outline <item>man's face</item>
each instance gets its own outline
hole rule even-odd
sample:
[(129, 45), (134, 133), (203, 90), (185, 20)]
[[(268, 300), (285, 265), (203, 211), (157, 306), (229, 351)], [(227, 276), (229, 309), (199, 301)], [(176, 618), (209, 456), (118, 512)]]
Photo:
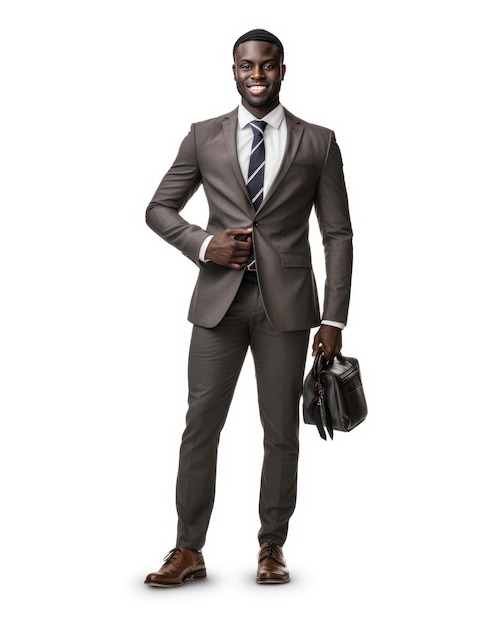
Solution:
[(233, 71), (238, 91), (242, 97), (242, 105), (258, 118), (262, 118), (278, 105), (281, 82), (284, 77), (286, 68), (283, 64), (279, 49), (272, 43), (261, 41), (248, 41), (239, 45), (235, 52)]

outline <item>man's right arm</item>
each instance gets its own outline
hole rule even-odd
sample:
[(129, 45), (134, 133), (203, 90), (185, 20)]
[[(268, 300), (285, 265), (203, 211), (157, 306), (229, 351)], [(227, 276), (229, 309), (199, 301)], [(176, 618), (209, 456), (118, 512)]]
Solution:
[(181, 217), (180, 213), (186, 204), (201, 184), (201, 176), (197, 161), (194, 137), (194, 127), (192, 126), (190, 133), (186, 136), (181, 145), (177, 156), (172, 166), (163, 178), (146, 211), (146, 221), (149, 227), (165, 240), (178, 249), (200, 267), (199, 252), (201, 247), (209, 234), (197, 225), (191, 224)]
[[(239, 271), (244, 268), (250, 253), (252, 228), (239, 228), (227, 229), (213, 236), (199, 226), (190, 223), (180, 216), (180, 212), (201, 184), (201, 175), (199, 170), (194, 137), (194, 126), (183, 141), (173, 164), (162, 180), (146, 211), (146, 221), (149, 227), (170, 244), (174, 246), (200, 267), (208, 261)], [(236, 239), (236, 235), (250, 235), (245, 241)]]

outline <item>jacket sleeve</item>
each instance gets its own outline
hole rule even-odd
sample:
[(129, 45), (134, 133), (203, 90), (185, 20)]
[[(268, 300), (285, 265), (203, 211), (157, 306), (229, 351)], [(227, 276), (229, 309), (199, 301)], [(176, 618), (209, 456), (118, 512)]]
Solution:
[(200, 186), (201, 182), (201, 176), (197, 160), (195, 136), (195, 125), (192, 125), (191, 130), (181, 144), (178, 154), (172, 166), (165, 175), (146, 210), (146, 222), (150, 228), (169, 243), (178, 249), (200, 267), (199, 252), (202, 244), (209, 234), (198, 226), (191, 224), (181, 217), (180, 213), (188, 201)]
[(344, 323), (347, 321), (350, 296), (353, 254), (352, 241), (352, 231), (341, 154), (333, 132), (331, 133), (324, 165), (316, 191), (315, 202), (315, 208), (323, 241), (326, 267), (326, 278), (322, 319), (333, 320)]

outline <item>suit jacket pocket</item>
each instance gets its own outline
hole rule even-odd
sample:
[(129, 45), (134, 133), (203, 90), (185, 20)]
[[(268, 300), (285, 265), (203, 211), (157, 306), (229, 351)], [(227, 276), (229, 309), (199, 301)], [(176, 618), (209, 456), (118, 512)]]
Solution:
[(311, 256), (309, 254), (299, 253), (281, 253), (280, 255), (283, 268), (312, 268)]

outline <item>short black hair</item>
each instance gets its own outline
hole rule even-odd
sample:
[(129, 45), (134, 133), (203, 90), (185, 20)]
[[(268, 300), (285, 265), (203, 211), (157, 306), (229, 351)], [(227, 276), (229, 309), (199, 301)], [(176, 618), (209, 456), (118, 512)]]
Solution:
[(265, 41), (273, 44), (279, 49), (281, 56), (283, 62), (284, 55), (284, 50), (282, 42), (275, 35), (268, 31), (263, 29), (254, 29), (249, 31), (238, 38), (234, 45), (233, 50), (233, 58), (235, 58), (235, 54), (238, 47), (241, 44), (248, 41)]

